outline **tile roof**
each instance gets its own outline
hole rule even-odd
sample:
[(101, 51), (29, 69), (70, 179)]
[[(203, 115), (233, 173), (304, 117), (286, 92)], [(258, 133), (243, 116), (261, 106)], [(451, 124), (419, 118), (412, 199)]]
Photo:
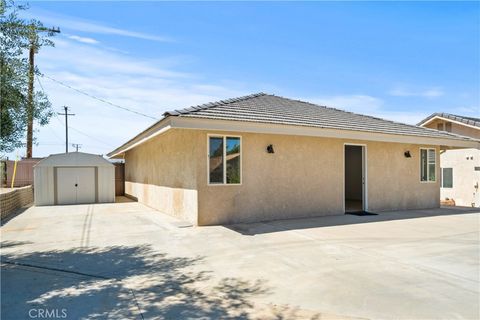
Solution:
[(345, 130), (361, 131), (390, 134), (466, 140), (474, 140), (469, 138), (446, 132), (392, 121), (354, 113), (306, 102), (263, 93), (258, 93), (241, 97), (204, 104), (183, 109), (166, 112), (164, 117), (173, 116), (195, 118), (215, 119), (262, 123), (292, 125)]
[(470, 117), (457, 115), (446, 113), (434, 113), (417, 124), (419, 125), (419, 126), (423, 124), (436, 117), (440, 117), (451, 120), (464, 123), (468, 125), (474, 126), (480, 128), (480, 118)]

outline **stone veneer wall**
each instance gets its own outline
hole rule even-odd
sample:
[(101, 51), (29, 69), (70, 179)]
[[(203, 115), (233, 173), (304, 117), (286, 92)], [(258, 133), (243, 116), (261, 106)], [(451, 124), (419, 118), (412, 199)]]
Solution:
[(33, 203), (33, 190), (32, 186), (27, 186), (25, 187), (17, 188), (5, 193), (0, 194), (0, 212), (2, 220), (6, 218), (13, 213), (18, 209), (29, 204)]

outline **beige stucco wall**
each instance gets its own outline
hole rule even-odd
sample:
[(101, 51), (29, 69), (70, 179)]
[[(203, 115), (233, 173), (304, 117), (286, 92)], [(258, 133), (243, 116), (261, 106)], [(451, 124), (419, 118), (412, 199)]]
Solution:
[[(439, 193), (440, 179), (439, 172), (439, 148), (434, 146), (398, 144), (393, 143), (367, 142), (368, 150), (368, 196), (369, 210), (374, 211), (433, 208), (439, 207), (440, 196)], [(420, 147), (431, 147), (436, 149), (436, 182), (420, 182)], [(412, 158), (407, 158), (403, 155), (405, 151), (410, 151)]]
[[(302, 217), (322, 215), (328, 215), (341, 213), (343, 192), (342, 185), (338, 182), (342, 181), (343, 173), (342, 164), (337, 155), (342, 153), (342, 145), (333, 140), (294, 136), (289, 136), (258, 134), (242, 134), (242, 185), (223, 185), (207, 186), (207, 163), (206, 152), (208, 131), (200, 132), (199, 151), (204, 155), (199, 167), (198, 189), (199, 193), (199, 224), (214, 224)], [(273, 144), (276, 153), (272, 154), (266, 153), (266, 148), (269, 144)]]
[(191, 130), (171, 130), (125, 153), (125, 195), (133, 197), (145, 204), (163, 212), (195, 224), (197, 223), (197, 177), (196, 164), (198, 160), (198, 154), (195, 142), (198, 138), (196, 132)]
[[(439, 175), (437, 167), (437, 183), (420, 183), (419, 145), (415, 145), (283, 135), (172, 129), (127, 152), (125, 156), (126, 193), (144, 203), (161, 211), (199, 225), (206, 225), (340, 214), (344, 214), (343, 191), (344, 170), (343, 165), (344, 143), (358, 143), (367, 145), (368, 201), (369, 211), (427, 208), (439, 207)], [(209, 133), (242, 136), (242, 185), (208, 185), (207, 150), (207, 137)], [(266, 146), (273, 143), (275, 154), (266, 153)], [(405, 158), (403, 153), (409, 149), (413, 158)]]
[[(198, 200), (199, 224), (203, 225), (288, 218), (292, 218), (339, 214), (343, 214), (343, 153), (344, 143), (363, 143), (367, 145), (368, 198), (369, 210), (374, 211), (439, 207), (439, 198), (438, 165), (437, 168), (437, 183), (420, 183), (419, 145), (414, 145), (309, 137), (244, 133), (242, 137), (242, 160), (243, 168), (242, 185), (222, 185), (208, 186), (207, 178), (207, 131), (198, 131), (198, 157), (204, 160), (198, 161)], [(268, 154), (265, 149), (268, 144), (274, 144), (275, 154)], [(409, 149), (413, 158), (405, 158), (403, 153)]]

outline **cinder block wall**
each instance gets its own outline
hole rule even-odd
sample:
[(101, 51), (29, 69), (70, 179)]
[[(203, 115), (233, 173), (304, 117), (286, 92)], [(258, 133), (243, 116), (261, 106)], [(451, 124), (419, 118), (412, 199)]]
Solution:
[(14, 189), (12, 191), (0, 194), (0, 211), (2, 220), (6, 218), (18, 209), (29, 204), (33, 203), (33, 190), (32, 186), (28, 186), (20, 188)]

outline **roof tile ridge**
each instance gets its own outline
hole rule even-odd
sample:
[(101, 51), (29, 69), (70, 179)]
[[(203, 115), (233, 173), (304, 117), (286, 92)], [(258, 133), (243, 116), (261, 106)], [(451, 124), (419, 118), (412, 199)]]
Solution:
[(338, 108), (331, 107), (310, 102), (298, 99), (293, 99), (280, 96), (272, 95), (283, 99), (299, 102), (314, 106), (332, 110), (338, 111), (363, 117), (373, 119), (385, 121), (397, 124), (405, 125), (414, 127), (418, 127), (419, 126), (404, 123), (391, 120), (373, 116), (369, 115), (362, 114)]
[[(293, 101), (299, 102), (314, 106), (328, 109), (342, 112), (352, 114), (366, 118), (374, 119), (389, 122), (395, 124), (403, 125), (411, 127), (418, 128), (438, 133), (439, 131), (435, 129), (428, 128), (416, 125), (403, 123), (401, 122), (391, 120), (373, 116), (361, 114), (341, 109), (337, 108), (330, 107), (306, 101), (299, 99), (295, 99), (279, 96), (272, 94), (267, 94), (269, 95), (288, 100)], [(441, 134), (443, 134), (454, 137), (459, 137), (464, 138), (466, 137), (457, 134), (444, 131), (441, 131)], [(473, 138), (467, 137), (471, 139)]]
[(463, 120), (471, 121), (476, 122), (480, 122), (480, 118), (465, 116), (454, 114), (443, 112), (442, 112), (440, 116), (442, 116), (446, 118), (455, 118), (451, 120), (458, 120), (463, 122)]
[(456, 114), (452, 114), (447, 112), (435, 112), (419, 122), (417, 125), (421, 125), (429, 121), (435, 117), (440, 117), (449, 120), (463, 122), (461, 123), (469, 125), (473, 124), (473, 125), (478, 127), (477, 123), (479, 123), (480, 125), (480, 118), (473, 117), (469, 116), (464, 116)]
[(202, 110), (209, 109), (214, 107), (227, 105), (233, 103), (250, 99), (267, 95), (263, 92), (259, 92), (257, 93), (251, 94), (243, 96), (232, 98), (220, 100), (192, 106), (186, 108), (178, 109), (171, 111), (166, 111), (162, 116), (177, 116), (183, 114), (194, 112)]

